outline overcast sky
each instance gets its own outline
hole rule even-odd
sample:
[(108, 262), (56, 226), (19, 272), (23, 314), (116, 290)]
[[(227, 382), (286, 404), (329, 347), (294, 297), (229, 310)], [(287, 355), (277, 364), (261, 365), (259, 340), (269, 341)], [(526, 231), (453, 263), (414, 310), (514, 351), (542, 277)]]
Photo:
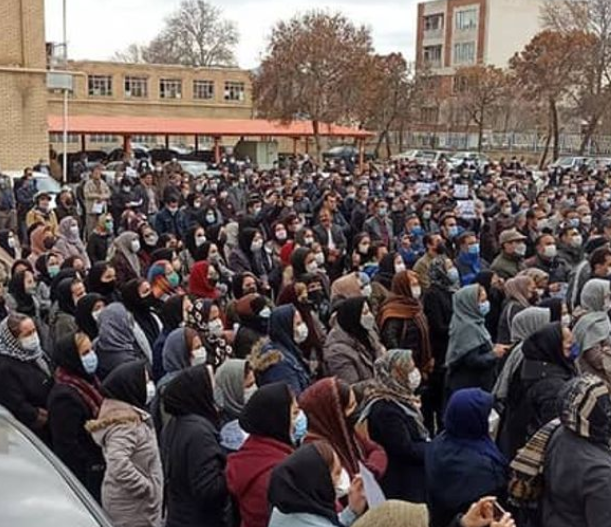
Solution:
[[(413, 60), (415, 46), (416, 0), (345, 0), (337, 2), (320, 0), (214, 0), (214, 4), (222, 7), (225, 18), (236, 21), (240, 35), (240, 42), (237, 52), (239, 65), (244, 68), (251, 68), (257, 65), (271, 28), (275, 22), (306, 10), (316, 8), (342, 12), (358, 24), (365, 24), (371, 28), (376, 51), (383, 53), (401, 51), (408, 60)], [(133, 42), (145, 43), (155, 36), (163, 24), (163, 19), (179, 5), (180, 0), (67, 0), (69, 58), (74, 59), (88, 59), (105, 60), (110, 58), (115, 51), (123, 49)], [(46, 14), (46, 40), (58, 42), (62, 40), (62, 0), (45, 0)]]

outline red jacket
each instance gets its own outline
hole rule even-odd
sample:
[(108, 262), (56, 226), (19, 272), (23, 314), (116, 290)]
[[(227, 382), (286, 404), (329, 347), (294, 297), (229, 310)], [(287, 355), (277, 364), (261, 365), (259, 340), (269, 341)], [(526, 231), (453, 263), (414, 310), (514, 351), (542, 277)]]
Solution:
[(251, 435), (238, 452), (228, 456), (226, 472), (229, 491), (239, 504), (240, 513), (242, 521), (241, 527), (268, 527), (270, 511), (267, 495), (271, 473), (274, 468), (294, 452), (292, 447), (275, 439)]

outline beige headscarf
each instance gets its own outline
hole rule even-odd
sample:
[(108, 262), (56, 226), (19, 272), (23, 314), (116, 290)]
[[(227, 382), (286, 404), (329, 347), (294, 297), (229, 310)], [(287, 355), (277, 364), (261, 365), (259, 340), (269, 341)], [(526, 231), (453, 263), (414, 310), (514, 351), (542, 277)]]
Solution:
[(505, 291), (507, 298), (515, 300), (522, 306), (526, 308), (531, 306), (530, 302), (528, 298), (529, 292), (529, 286), (533, 280), (533, 278), (526, 276), (516, 276), (516, 277), (508, 280), (505, 284)]
[(353, 527), (428, 527), (429, 523), (429, 517), (427, 507), (422, 504), (414, 504), (407, 502), (395, 500), (390, 500), (369, 511), (353, 524)]
[(331, 301), (341, 298), (341, 299), (345, 299), (360, 296), (362, 295), (360, 278), (358, 272), (353, 272), (336, 280), (332, 285), (331, 290)]

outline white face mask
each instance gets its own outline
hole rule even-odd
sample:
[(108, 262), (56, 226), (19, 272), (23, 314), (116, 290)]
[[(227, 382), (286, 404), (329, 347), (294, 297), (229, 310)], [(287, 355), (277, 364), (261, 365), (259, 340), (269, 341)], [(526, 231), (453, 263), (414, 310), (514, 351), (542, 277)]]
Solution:
[(566, 313), (568, 314), (562, 315), (561, 319), (561, 323), (563, 327), (569, 328), (571, 324), (572, 319), (570, 314)]
[(557, 256), (557, 249), (556, 245), (549, 245), (544, 248), (543, 255), (548, 258), (553, 258)]
[(222, 321), (219, 319), (215, 319), (209, 323), (208, 327), (211, 334), (218, 337), (222, 336), (224, 331), (224, 327)]
[(245, 388), (243, 398), (244, 396), (244, 403), (247, 403), (257, 390), (258, 388), (256, 384), (253, 384), (250, 388)]
[(156, 387), (153, 381), (149, 380), (146, 385), (146, 404), (148, 405), (152, 402), (155, 397), (156, 393)]
[(406, 268), (405, 264), (401, 262), (394, 265), (394, 269), (396, 274), (398, 274), (406, 270)]
[(335, 494), (337, 499), (341, 499), (348, 495), (350, 488), (351, 483), (349, 475), (347, 471), (343, 467), (342, 469), (339, 481), (335, 485)]
[(194, 366), (205, 364), (207, 359), (207, 353), (206, 348), (202, 346), (192, 351), (191, 365)]
[(297, 344), (302, 344), (307, 338), (309, 333), (308, 328), (304, 321), (302, 322), (295, 328), (294, 333), (294, 339)]
[(93, 311), (92, 311), (91, 315), (95, 322), (97, 323), (101, 314), (103, 310), (103, 309), (104, 308)]
[(363, 286), (361, 292), (362, 290), (362, 295), (368, 298), (372, 295), (372, 287), (370, 284), (366, 284), (368, 285)]
[(35, 351), (40, 349), (40, 342), (38, 334), (35, 333), (27, 337), (20, 339), (20, 344), (22, 348), (28, 351)]
[(318, 270), (318, 265), (316, 261), (313, 261), (306, 265), (306, 271), (311, 274), (316, 273)]
[(133, 240), (130, 245), (131, 251), (134, 253), (138, 253), (140, 250), (140, 244), (139, 240)]
[(196, 247), (200, 247), (205, 244), (206, 240), (206, 237), (201, 235), (195, 237), (195, 243)]
[(263, 246), (263, 241), (261, 240), (257, 240), (259, 241), (253, 241), (251, 244), (251, 251), (255, 252), (261, 250)]
[(408, 378), (409, 386), (413, 393), (414, 392), (420, 387), (420, 386), (422, 379), (420, 370), (418, 368), (415, 368), (409, 373)]
[(276, 236), (277, 240), (281, 241), (285, 241), (287, 238), (287, 233), (285, 230), (281, 230), (276, 232)]
[(524, 256), (526, 253), (526, 249), (527, 251), (526, 245), (523, 243), (519, 244), (515, 247), (515, 254), (519, 256)]
[(375, 319), (373, 314), (372, 313), (368, 313), (366, 314), (362, 314), (361, 317), (360, 322), (362, 327), (367, 330), (372, 330), (374, 327), (375, 323)]
[(70, 227), (70, 233), (73, 235), (78, 237), (79, 235), (79, 227), (76, 225), (74, 225)]
[(325, 261), (325, 256), (323, 252), (319, 252), (315, 254), (315, 259), (316, 263), (320, 266), (324, 265)]
[(271, 315), (271, 308), (266, 306), (259, 312), (259, 316), (262, 318), (267, 319), (269, 319)]
[(10, 249), (11, 247), (11, 249), (15, 248), (16, 245), (15, 238), (11, 236), (7, 239), (7, 243)]
[(414, 299), (418, 300), (421, 298), (422, 292), (421, 287), (419, 286), (412, 286), (411, 289), (412, 295)]

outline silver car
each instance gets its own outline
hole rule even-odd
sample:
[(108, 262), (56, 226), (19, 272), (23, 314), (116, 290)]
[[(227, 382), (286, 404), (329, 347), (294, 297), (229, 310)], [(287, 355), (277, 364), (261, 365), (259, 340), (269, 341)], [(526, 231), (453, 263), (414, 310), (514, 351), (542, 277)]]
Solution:
[(20, 423), (4, 408), (0, 406), (0, 495), (1, 525), (16, 527), (112, 527), (111, 522), (100, 507), (80, 483), (55, 455), (30, 431)]

